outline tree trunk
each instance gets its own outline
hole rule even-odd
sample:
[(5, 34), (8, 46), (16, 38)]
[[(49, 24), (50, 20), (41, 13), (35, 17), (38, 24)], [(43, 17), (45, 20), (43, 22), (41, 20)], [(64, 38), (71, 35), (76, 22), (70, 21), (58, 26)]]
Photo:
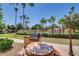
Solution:
[(46, 32), (48, 30), (47, 27), (47, 22), (46, 25)]
[(24, 17), (24, 7), (23, 9), (23, 32), (25, 32), (25, 30), (24, 25), (25, 27), (24, 20), (25, 22)]
[(20, 18), (20, 24), (22, 24), (22, 18)]
[(43, 23), (42, 25), (42, 37), (43, 35)]
[(52, 23), (52, 35), (54, 33), (53, 22)]
[(15, 35), (16, 37), (17, 27), (16, 29), (17, 19), (17, 11), (15, 11)]
[(64, 36), (64, 27), (62, 23), (62, 28), (63, 34)]
[(74, 28), (73, 31), (73, 33), (77, 30)]
[(71, 33), (72, 35), (71, 30), (71, 24), (70, 27), (70, 33), (69, 37), (70, 41), (69, 50), (69, 55), (74, 56), (72, 46), (72, 40)]

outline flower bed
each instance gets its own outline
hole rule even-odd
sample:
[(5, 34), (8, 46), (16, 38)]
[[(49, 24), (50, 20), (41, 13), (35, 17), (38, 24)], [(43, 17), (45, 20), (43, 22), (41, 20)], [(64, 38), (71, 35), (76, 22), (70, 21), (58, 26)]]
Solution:
[(0, 51), (2, 51), (8, 49), (12, 47), (13, 40), (11, 40), (7, 38), (0, 38)]

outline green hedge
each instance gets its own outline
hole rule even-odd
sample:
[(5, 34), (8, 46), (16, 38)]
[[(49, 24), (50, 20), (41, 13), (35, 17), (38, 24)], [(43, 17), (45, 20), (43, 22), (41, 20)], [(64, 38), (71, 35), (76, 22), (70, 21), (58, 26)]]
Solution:
[(7, 38), (0, 38), (0, 51), (2, 51), (8, 49), (12, 47), (13, 40), (11, 40)]
[[(56, 38), (69, 38), (69, 34), (49, 34), (45, 33), (44, 32), (43, 37), (47, 37)], [(74, 34), (73, 34), (70, 36), (74, 39), (79, 39), (79, 32), (78, 34), (76, 33)]]
[(22, 32), (18, 32), (15, 34), (20, 35), (29, 35), (31, 33)]

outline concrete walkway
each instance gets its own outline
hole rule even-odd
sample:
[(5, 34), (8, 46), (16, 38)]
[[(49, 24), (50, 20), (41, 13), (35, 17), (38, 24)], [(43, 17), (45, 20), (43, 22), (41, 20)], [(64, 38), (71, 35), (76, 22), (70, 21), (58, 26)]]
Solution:
[[(69, 52), (69, 45), (60, 44), (52, 43), (53, 46), (57, 48), (59, 48), (67, 53)], [(73, 49), (74, 55), (78, 55), (79, 57), (79, 46), (73, 46)], [(15, 41), (13, 42), (19, 43), (23, 43), (24, 41), (19, 39), (15, 39), (11, 38), (13, 40)]]
[[(53, 44), (55, 43), (51, 44), (55, 47), (59, 48), (67, 53), (69, 53), (69, 45), (59, 44)], [(74, 55), (78, 56), (77, 55), (79, 56), (79, 46), (73, 46), (73, 51)]]
[[(63, 50), (67, 53), (69, 52), (69, 45), (60, 44), (52, 43), (53, 46), (57, 48), (59, 48)], [(79, 46), (73, 46), (73, 51), (74, 55), (78, 55), (79, 57)], [(15, 41), (13, 42), (20, 43), (24, 43), (24, 41), (20, 39), (17, 39), (9, 38)]]

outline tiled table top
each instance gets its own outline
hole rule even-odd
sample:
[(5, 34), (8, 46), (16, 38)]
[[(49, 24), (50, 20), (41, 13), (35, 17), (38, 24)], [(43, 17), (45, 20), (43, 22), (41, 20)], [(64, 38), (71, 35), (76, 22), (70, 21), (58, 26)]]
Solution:
[(54, 51), (54, 50), (53, 46), (49, 43), (45, 42), (34, 42), (36, 43), (32, 43), (27, 46), (25, 50), (26, 50), (26, 52), (32, 55), (39, 55), (40, 56), (49, 54)]

